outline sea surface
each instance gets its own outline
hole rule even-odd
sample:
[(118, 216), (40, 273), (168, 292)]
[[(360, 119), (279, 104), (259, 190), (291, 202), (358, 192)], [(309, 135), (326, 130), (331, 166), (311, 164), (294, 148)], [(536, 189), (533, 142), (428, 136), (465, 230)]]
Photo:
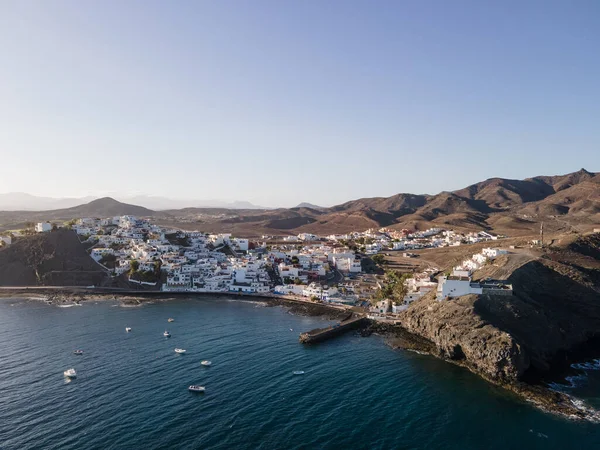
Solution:
[[(460, 449), (600, 449), (600, 425), (566, 420), (540, 411), (499, 388), (493, 387), (465, 370), (424, 355), (390, 349), (378, 335), (365, 338), (353, 333), (309, 348), (298, 343), (298, 333), (327, 324), (326, 319), (295, 316), (282, 307), (266, 307), (258, 303), (212, 298), (195, 299), (189, 298), (128, 307), (105, 301), (64, 308), (30, 300), (0, 299), (0, 449), (12, 449)], [(591, 364), (574, 387), (566, 386), (598, 406), (600, 365)], [(75, 367), (79, 376), (70, 382), (63, 377), (64, 369)], [(189, 384), (205, 385), (206, 394), (189, 393)], [(188, 350), (184, 356), (174, 353), (175, 346)], [(212, 360), (212, 368), (199, 365), (203, 359)], [(173, 334), (170, 340), (162, 336), (166, 328)], [(71, 353), (78, 348), (85, 350), (82, 357)], [(305, 375), (292, 375), (295, 370), (305, 370)]]

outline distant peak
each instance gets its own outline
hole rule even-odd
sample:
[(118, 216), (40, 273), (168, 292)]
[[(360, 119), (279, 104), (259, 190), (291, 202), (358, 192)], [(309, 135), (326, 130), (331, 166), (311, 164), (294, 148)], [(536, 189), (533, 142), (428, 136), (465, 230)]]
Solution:
[(306, 208), (319, 209), (323, 209), (323, 207), (307, 202), (303, 202), (299, 204), (294, 208)]

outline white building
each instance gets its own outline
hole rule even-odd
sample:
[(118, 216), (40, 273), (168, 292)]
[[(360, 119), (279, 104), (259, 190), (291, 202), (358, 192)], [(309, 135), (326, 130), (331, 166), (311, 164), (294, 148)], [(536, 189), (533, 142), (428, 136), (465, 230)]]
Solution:
[(115, 251), (111, 248), (95, 248), (91, 250), (90, 255), (95, 261), (100, 261), (104, 256), (109, 255), (114, 255)]
[(274, 292), (279, 294), (288, 295), (299, 295), (299, 296), (303, 295), (303, 291), (309, 286), (302, 284), (297, 285), (295, 284), (290, 284), (286, 285), (279, 285), (275, 287)]
[(40, 222), (35, 225), (35, 231), (39, 233), (42, 232), (48, 232), (52, 230), (52, 224), (48, 222)]
[(286, 264), (279, 264), (278, 268), (280, 277), (283, 278), (288, 278), (293, 279), (298, 278), (299, 274), (299, 270), (297, 267), (285, 265)]
[(386, 299), (378, 302), (374, 305), (369, 307), (370, 314), (371, 313), (373, 313), (379, 315), (386, 314), (391, 308), (391, 304), (390, 300)]
[(472, 294), (482, 294), (483, 290), (479, 283), (472, 282), (470, 277), (450, 277), (440, 276), (439, 279), (437, 291), (437, 299), (441, 301), (446, 298), (452, 298)]
[(482, 250), (482, 254), (487, 257), (491, 259), (493, 259), (503, 254), (509, 253), (505, 250), (497, 248), (485, 248)]

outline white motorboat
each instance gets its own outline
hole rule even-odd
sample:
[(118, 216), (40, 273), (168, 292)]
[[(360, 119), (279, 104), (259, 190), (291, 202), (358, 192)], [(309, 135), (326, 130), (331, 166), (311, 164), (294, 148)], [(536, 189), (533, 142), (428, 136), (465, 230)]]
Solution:
[(168, 318), (168, 322), (174, 322), (174, 319), (172, 318)]
[(126, 327), (126, 332), (131, 332), (132, 330), (132, 328), (130, 327)]
[(305, 372), (301, 370), (296, 370), (298, 371), (294, 371), (293, 374), (296, 375), (301, 375), (305, 374)]
[(171, 335), (166, 329), (165, 332), (164, 331), (163, 336), (168, 338), (172, 336)]
[(84, 351), (79, 349), (72, 352), (76, 355), (83, 355), (84, 352), (82, 352)]
[(179, 354), (183, 354), (187, 352), (185, 351), (187, 350), (179, 348), (175, 348), (175, 350), (174, 351)]
[(192, 392), (197, 392), (204, 393), (205, 391), (205, 387), (203, 386), (196, 385), (193, 385), (189, 386), (188, 390)]
[(64, 371), (64, 376), (70, 378), (74, 378), (77, 376), (76, 372), (74, 368), (67, 369), (69, 370)]
[(207, 367), (212, 365), (212, 362), (208, 360), (204, 360), (201, 362), (201, 366), (202, 365)]

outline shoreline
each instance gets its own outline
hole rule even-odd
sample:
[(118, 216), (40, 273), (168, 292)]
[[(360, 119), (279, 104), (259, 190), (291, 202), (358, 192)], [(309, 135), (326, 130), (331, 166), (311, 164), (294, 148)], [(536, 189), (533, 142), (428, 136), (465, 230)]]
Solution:
[(441, 357), (434, 343), (418, 335), (413, 334), (399, 325), (376, 323), (372, 321), (365, 335), (375, 333), (384, 336), (386, 344), (395, 350), (404, 350), (430, 356), (466, 369), (494, 386), (501, 387), (518, 400), (533, 404), (537, 408), (545, 412), (560, 416), (570, 420), (577, 420), (600, 423), (600, 412), (588, 405), (582, 400), (566, 393), (557, 391), (541, 383), (531, 383), (524, 381), (518, 381), (514, 383), (503, 383), (485, 376), (464, 362)]
[(329, 316), (331, 320), (340, 318), (346, 315), (348, 310), (344, 307), (313, 302), (292, 296), (223, 292), (143, 291), (129, 291), (97, 288), (73, 287), (33, 287), (1, 287), (0, 292), (0, 298), (15, 298), (35, 300), (57, 305), (79, 305), (92, 301), (119, 301), (121, 305), (127, 307), (140, 306), (153, 300), (173, 300), (179, 298), (194, 298), (211, 297), (224, 298), (230, 300), (255, 301), (264, 303), (268, 306), (287, 306), (293, 314), (309, 316)]

